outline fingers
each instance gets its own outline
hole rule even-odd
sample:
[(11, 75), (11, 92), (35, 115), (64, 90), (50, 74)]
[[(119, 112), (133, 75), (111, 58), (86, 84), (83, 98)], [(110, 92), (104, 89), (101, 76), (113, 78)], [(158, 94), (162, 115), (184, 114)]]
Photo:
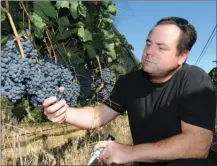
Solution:
[[(43, 103), (43, 107), (46, 107), (54, 103), (55, 101), (56, 103), (57, 98), (55, 96), (45, 99), (45, 101)], [(59, 90), (61, 94), (64, 90), (64, 87), (60, 87)]]
[[(46, 109), (46, 113), (48, 114), (52, 114), (59, 110), (61, 108), (66, 105), (66, 101), (65, 100), (61, 100), (56, 103), (50, 106)], [(57, 114), (58, 116), (58, 113)]]
[(95, 145), (94, 150), (96, 150), (102, 147), (103, 148), (107, 146), (110, 141), (101, 141)]
[(47, 107), (56, 102), (57, 98), (55, 97), (52, 97), (45, 99), (43, 103), (43, 107)]
[(107, 148), (104, 148), (102, 152), (101, 152), (99, 157), (98, 162), (106, 162), (106, 161), (109, 157), (108, 151)]
[(60, 109), (54, 113), (52, 114), (47, 114), (47, 118), (53, 122), (59, 123), (63, 123), (61, 122), (65, 121), (66, 117), (66, 111), (68, 107), (66, 104), (65, 106), (64, 106)]
[[(66, 111), (68, 107), (68, 105), (67, 105), (65, 100), (56, 101), (58, 100), (56, 96), (48, 98), (43, 102), (44, 112), (45, 116), (46, 115), (48, 119), (54, 122), (61, 123), (64, 121), (65, 121), (66, 117)], [(64, 90), (64, 87), (60, 87), (59, 90), (61, 94)]]
[(108, 146), (112, 141), (110, 140), (108, 141), (101, 141), (97, 144), (95, 145), (94, 149), (96, 150), (100, 148), (104, 148), (102, 152), (100, 154), (98, 161), (100, 163), (102, 162), (107, 164), (111, 164), (110, 154)]
[(62, 107), (57, 109), (56, 111), (52, 113), (48, 113), (47, 111), (46, 116), (50, 119), (56, 118), (60, 116), (64, 113), (65, 113), (67, 108), (68, 108), (68, 105), (66, 105), (62, 106)]
[(52, 121), (55, 123), (63, 123), (61, 122), (65, 121), (65, 110), (61, 115), (55, 118), (52, 118)]

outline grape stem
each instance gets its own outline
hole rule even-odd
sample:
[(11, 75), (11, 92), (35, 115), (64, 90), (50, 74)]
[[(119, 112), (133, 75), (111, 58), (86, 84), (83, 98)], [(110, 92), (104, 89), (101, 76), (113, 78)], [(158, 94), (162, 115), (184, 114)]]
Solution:
[(28, 25), (29, 33), (31, 34), (30, 20), (30, 18), (29, 14), (26, 9), (24, 4), (22, 0), (20, 3), (21, 3), (22, 8), (24, 11), (28, 19)]
[(47, 43), (46, 39), (45, 42), (45, 44), (49, 54), (51, 57), (51, 50)]
[(9, 12), (9, 4), (8, 0), (6, 0), (6, 8)]
[[(98, 54), (96, 57), (99, 67), (100, 73), (100, 77), (102, 77), (102, 71), (100, 62)], [(98, 88), (97, 89), (98, 91), (105, 86), (104, 85), (103, 79), (102, 82)]]
[(22, 25), (24, 30), (25, 24), (24, 25), (25, 18), (25, 13), (22, 6), (21, 7), (21, 3), (19, 3), (20, 7), (22, 9), (22, 13), (23, 23)]
[(96, 58), (99, 66), (100, 74), (101, 77), (102, 75), (101, 64), (100, 63), (99, 56), (97, 54)]
[[(1, 6), (2, 11), (3, 11), (7, 14), (9, 21), (14, 33), (15, 37), (16, 40), (20, 50), (22, 60), (23, 59), (25, 58), (23, 49), (20, 39), (20, 37), (17, 32), (16, 28), (14, 24), (14, 22), (8, 9), (7, 10), (8, 7), (5, 8), (7, 9), (5, 9)], [(7, 5), (7, 0), (6, 3)]]
[(55, 63), (57, 63), (56, 53), (55, 53), (53, 45), (49, 34), (49, 30), (47, 28), (46, 30), (46, 34), (50, 43), (52, 52), (53, 52), (54, 58)]

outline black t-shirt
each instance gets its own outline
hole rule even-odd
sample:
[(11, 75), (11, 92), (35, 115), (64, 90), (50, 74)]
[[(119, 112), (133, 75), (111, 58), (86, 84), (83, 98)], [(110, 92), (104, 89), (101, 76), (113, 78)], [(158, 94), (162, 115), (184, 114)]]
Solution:
[(155, 142), (181, 133), (181, 120), (187, 123), (194, 125), (214, 131), (215, 129), (215, 120), (216, 102), (214, 90), (212, 82), (210, 78), (201, 68), (187, 64), (185, 64), (171, 79), (163, 83), (154, 83), (150, 82), (146, 73), (141, 69), (137, 71), (131, 72), (120, 78), (117, 82), (109, 98), (105, 102), (102, 102), (121, 114), (127, 111), (131, 131), (134, 145), (145, 143)]

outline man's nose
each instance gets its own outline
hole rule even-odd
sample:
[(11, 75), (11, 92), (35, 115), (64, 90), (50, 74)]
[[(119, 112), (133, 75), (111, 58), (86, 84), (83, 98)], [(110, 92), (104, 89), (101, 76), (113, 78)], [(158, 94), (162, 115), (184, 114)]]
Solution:
[(153, 45), (149, 45), (151, 46), (146, 47), (146, 54), (153, 54), (155, 50), (154, 46)]

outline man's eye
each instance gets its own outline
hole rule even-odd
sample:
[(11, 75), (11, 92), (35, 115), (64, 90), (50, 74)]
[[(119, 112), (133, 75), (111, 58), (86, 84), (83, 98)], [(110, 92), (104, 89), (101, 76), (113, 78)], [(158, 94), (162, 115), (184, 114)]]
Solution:
[(161, 47), (158, 48), (161, 50), (167, 50), (165, 48)]
[(152, 44), (150, 43), (146, 43), (146, 46), (150, 46)]

